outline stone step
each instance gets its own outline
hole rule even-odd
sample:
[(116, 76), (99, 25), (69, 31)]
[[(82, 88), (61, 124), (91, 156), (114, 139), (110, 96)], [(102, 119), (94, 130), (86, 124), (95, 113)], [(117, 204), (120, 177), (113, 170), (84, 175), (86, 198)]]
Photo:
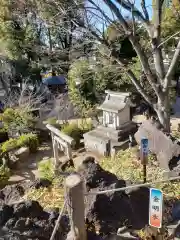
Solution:
[(101, 127), (101, 126), (97, 128), (97, 131), (101, 131), (102, 132), (111, 139), (114, 139), (116, 141), (122, 141), (129, 138), (129, 135), (134, 135), (134, 134), (136, 131), (136, 127), (134, 126), (130, 126), (127, 128), (123, 130), (114, 130), (114, 129), (112, 130), (108, 128), (104, 127)]
[(108, 141), (110, 140), (112, 142), (121, 142), (127, 140), (129, 141), (129, 133), (125, 133), (120, 136), (116, 136), (112, 134), (106, 133), (108, 132), (103, 131), (100, 129), (96, 129), (92, 131), (85, 134), (87, 137), (87, 135), (92, 138), (92, 137), (96, 139), (96, 140), (99, 139), (99, 141), (105, 140), (103, 141)]
[(94, 130), (93, 130), (89, 132), (84, 134), (83, 136), (85, 137), (89, 136), (89, 137), (97, 139), (101, 141), (104, 140), (105, 141), (109, 141), (109, 137), (107, 136), (106, 132), (96, 129)]
[(110, 135), (115, 136), (113, 137), (117, 137), (123, 134), (123, 133), (129, 131), (127, 132), (131, 132), (134, 129), (136, 129), (136, 123), (132, 122), (130, 122), (128, 123), (123, 125), (122, 127), (123, 128), (118, 130), (108, 127), (106, 127), (102, 125), (98, 126), (97, 129), (101, 129), (99, 130), (104, 131)]
[(88, 133), (89, 136), (97, 137), (96, 138), (101, 140), (102, 142), (102, 138), (103, 139), (107, 141), (109, 140), (113, 141), (117, 142), (115, 141), (120, 141), (122, 138), (122, 136), (120, 136), (114, 135), (109, 132), (103, 131), (100, 129), (96, 129)]
[(100, 131), (107, 133), (105, 134), (109, 136), (110, 135), (116, 137), (117, 137), (121, 134), (122, 130), (117, 130), (110, 128), (109, 128), (101, 125), (97, 127), (97, 130)]

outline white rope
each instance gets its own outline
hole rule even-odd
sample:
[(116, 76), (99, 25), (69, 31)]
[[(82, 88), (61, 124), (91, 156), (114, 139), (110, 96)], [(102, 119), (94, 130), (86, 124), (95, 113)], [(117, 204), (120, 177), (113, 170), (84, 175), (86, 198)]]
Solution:
[(138, 184), (125, 187), (113, 189), (106, 190), (94, 192), (91, 192), (85, 193), (85, 196), (92, 195), (98, 195), (103, 194), (116, 192), (121, 191), (123, 191), (127, 189), (131, 189), (140, 187), (154, 185), (160, 183), (171, 181), (176, 180), (180, 180), (180, 176), (176, 177), (174, 177), (167, 179), (156, 181), (148, 183)]
[(56, 223), (56, 224), (53, 230), (50, 240), (54, 240), (54, 238), (58, 229), (60, 220), (61, 220), (62, 215), (66, 205), (67, 201), (67, 199), (66, 199), (63, 205), (63, 207), (62, 207), (57, 220)]

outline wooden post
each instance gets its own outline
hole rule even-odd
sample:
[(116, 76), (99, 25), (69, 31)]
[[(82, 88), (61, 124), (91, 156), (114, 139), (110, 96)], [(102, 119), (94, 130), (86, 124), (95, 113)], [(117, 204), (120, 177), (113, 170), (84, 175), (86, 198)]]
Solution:
[(57, 168), (59, 160), (58, 149), (58, 144), (56, 140), (54, 138), (53, 140), (53, 144), (54, 158), (55, 159), (54, 164), (55, 170)]
[(143, 166), (143, 182), (146, 183), (147, 179), (147, 170), (146, 163), (144, 163)]
[(69, 176), (68, 176), (65, 181), (66, 190), (67, 196), (67, 203), (68, 211), (70, 219), (71, 229), (68, 239), (77, 240), (87, 240), (87, 236), (85, 223), (85, 219), (84, 212), (85, 214), (84, 194), (84, 187), (83, 182), (78, 174), (74, 174)]
[(53, 153), (55, 159), (55, 146), (54, 135), (51, 131), (51, 137), (52, 141)]
[(72, 151), (71, 146), (68, 142), (67, 145), (66, 154), (68, 158), (68, 160), (71, 160), (72, 158)]
[(142, 153), (142, 149), (141, 151), (141, 162), (143, 166), (143, 183), (146, 183), (147, 179), (147, 156), (146, 156)]

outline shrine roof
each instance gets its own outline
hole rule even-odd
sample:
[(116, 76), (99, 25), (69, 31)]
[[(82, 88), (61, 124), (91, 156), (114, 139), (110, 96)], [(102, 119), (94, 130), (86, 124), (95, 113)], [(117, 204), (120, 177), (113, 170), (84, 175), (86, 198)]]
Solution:
[(105, 101), (98, 107), (98, 109), (110, 112), (118, 113), (122, 111), (126, 106), (129, 102), (129, 95), (128, 93), (124, 93), (109, 91), (105, 91), (107, 94)]
[(125, 108), (126, 104), (119, 104), (115, 103), (105, 102), (99, 107), (99, 109), (110, 112), (118, 113), (120, 112)]

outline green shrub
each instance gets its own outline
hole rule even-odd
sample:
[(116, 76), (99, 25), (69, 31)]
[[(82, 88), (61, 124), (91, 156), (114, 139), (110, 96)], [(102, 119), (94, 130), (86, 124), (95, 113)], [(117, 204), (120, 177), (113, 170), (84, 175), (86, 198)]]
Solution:
[(24, 129), (28, 129), (33, 128), (36, 121), (35, 120), (32, 115), (27, 109), (21, 108), (11, 109), (13, 108), (8, 108), (1, 114), (0, 115), (0, 121), (2, 121), (4, 126), (4, 129), (7, 131), (15, 131), (20, 132), (24, 130)]
[(91, 121), (86, 121), (85, 119), (85, 121), (81, 123), (80, 127), (81, 129), (83, 134), (92, 130), (93, 129), (93, 125)]
[(13, 138), (9, 139), (9, 140), (4, 142), (1, 147), (2, 152), (7, 152), (14, 149), (18, 147), (18, 144), (17, 139), (11, 139)]
[(10, 151), (19, 147), (21, 147), (25, 146), (29, 147), (31, 153), (32, 152), (36, 152), (39, 145), (38, 136), (36, 134), (30, 133), (28, 134), (21, 135), (18, 139), (12, 139), (12, 138), (7, 141), (3, 143), (1, 148), (2, 152), (5, 152)]
[(81, 128), (78, 127), (78, 124), (74, 123), (70, 124), (66, 124), (63, 126), (62, 127), (61, 131), (65, 134), (71, 137), (75, 140), (76, 144), (75, 142), (75, 148), (78, 148), (80, 145), (80, 141), (83, 136), (83, 132)]
[(17, 142), (19, 147), (25, 146), (29, 147), (30, 152), (35, 153), (37, 150), (39, 145), (38, 136), (36, 134), (30, 133), (28, 134), (21, 135), (20, 137), (19, 137)]
[(40, 162), (38, 165), (38, 170), (41, 178), (47, 179), (51, 181), (53, 181), (54, 177), (54, 169), (52, 159), (48, 159), (48, 160)]
[(0, 128), (0, 133), (6, 133), (7, 131), (4, 127), (2, 128)]
[(8, 181), (11, 175), (10, 169), (8, 167), (2, 166), (0, 168), (0, 185), (2, 186), (6, 184), (7, 184)]

